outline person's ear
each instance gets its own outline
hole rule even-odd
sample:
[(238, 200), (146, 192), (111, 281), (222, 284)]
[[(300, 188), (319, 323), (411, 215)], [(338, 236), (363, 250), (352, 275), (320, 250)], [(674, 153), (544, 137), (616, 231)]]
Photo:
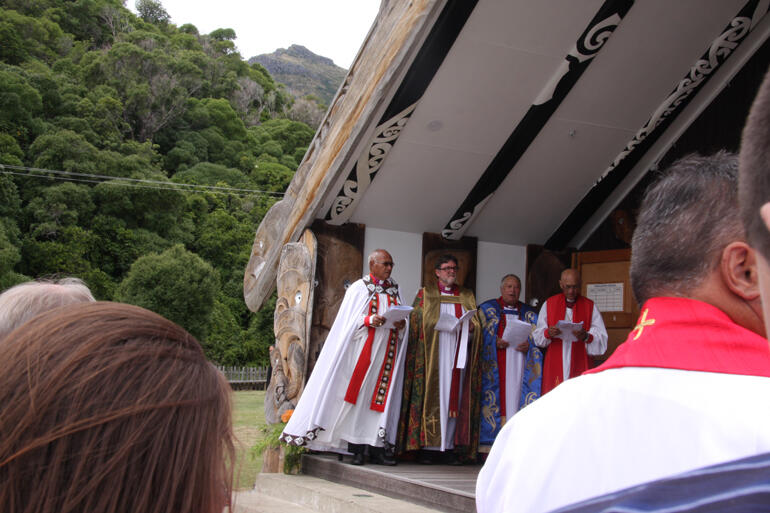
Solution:
[(736, 241), (727, 245), (723, 250), (720, 265), (720, 270), (725, 284), (731, 292), (747, 301), (752, 301), (757, 299), (760, 293), (755, 250), (746, 243), (741, 241)]

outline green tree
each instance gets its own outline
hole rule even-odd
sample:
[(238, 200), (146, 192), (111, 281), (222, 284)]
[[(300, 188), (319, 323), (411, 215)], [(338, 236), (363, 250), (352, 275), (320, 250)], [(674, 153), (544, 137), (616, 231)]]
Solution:
[(153, 0), (136, 0), (135, 7), (140, 17), (146, 22), (161, 25), (165, 25), (169, 23), (170, 17), (168, 13), (159, 1)]
[(219, 286), (218, 276), (212, 266), (196, 255), (184, 249), (183, 245), (176, 245), (161, 253), (143, 256), (136, 260), (115, 293), (115, 298), (119, 301), (137, 305), (153, 311), (179, 324), (201, 341), (205, 340), (209, 330), (209, 325)]
[(30, 140), (39, 131), (40, 127), (36, 119), (42, 111), (42, 100), (40, 94), (22, 75), (11, 70), (0, 70), (0, 131), (15, 135), (22, 141)]

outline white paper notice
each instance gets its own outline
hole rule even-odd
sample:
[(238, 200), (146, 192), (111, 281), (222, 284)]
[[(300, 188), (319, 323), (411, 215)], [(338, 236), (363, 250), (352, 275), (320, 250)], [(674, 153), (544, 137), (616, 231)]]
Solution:
[(571, 343), (577, 341), (577, 339), (573, 333), (573, 331), (577, 331), (583, 328), (583, 323), (573, 323), (566, 321), (562, 320), (558, 321), (556, 327), (562, 332), (556, 337), (561, 339), (563, 343)]
[(532, 328), (531, 324), (515, 318), (512, 322), (507, 322), (501, 338), (511, 345), (516, 345), (527, 340), (531, 332)]
[(624, 285), (622, 281), (617, 283), (588, 284), (587, 289), (586, 296), (594, 302), (600, 312), (604, 312), (623, 311)]
[(387, 321), (380, 327), (390, 329), (395, 328), (394, 324), (399, 321), (407, 319), (410, 313), (413, 309), (413, 307), (404, 305), (392, 305), (383, 315)]

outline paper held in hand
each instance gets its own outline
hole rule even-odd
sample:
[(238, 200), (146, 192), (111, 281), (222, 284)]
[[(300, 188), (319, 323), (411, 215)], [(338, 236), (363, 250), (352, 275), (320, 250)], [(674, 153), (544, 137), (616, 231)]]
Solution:
[(439, 319), (435, 326), (436, 330), (449, 332), (454, 330), (461, 326), (463, 322), (470, 319), (476, 312), (476, 310), (470, 310), (457, 319), (454, 315), (441, 312)]
[(515, 318), (513, 321), (508, 321), (501, 337), (503, 340), (511, 345), (517, 345), (527, 340), (531, 332), (532, 328), (531, 324)]
[(395, 327), (394, 324), (397, 322), (408, 318), (410, 313), (413, 309), (413, 307), (404, 305), (392, 305), (383, 315), (386, 320), (381, 328), (391, 329)]
[(574, 323), (563, 320), (557, 321), (556, 327), (562, 332), (556, 337), (561, 339), (563, 343), (572, 343), (578, 341), (576, 337), (573, 333), (573, 331), (578, 331), (584, 328), (582, 323)]

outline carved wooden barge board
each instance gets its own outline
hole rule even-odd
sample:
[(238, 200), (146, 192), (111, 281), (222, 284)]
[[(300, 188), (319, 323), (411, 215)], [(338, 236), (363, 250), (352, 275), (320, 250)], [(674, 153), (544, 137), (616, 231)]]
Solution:
[(244, 299), (251, 311), (257, 311), (275, 287), (276, 270), (283, 245), (297, 239), (304, 228), (310, 224), (329, 186), (349, 169), (349, 159), (368, 137), (367, 129), (376, 125), (414, 57), (445, 3), (445, 0), (415, 0), (408, 2), (383, 0), (377, 17), (341, 87), (331, 105), (283, 198), (270, 209), (258, 228), (244, 277)]

